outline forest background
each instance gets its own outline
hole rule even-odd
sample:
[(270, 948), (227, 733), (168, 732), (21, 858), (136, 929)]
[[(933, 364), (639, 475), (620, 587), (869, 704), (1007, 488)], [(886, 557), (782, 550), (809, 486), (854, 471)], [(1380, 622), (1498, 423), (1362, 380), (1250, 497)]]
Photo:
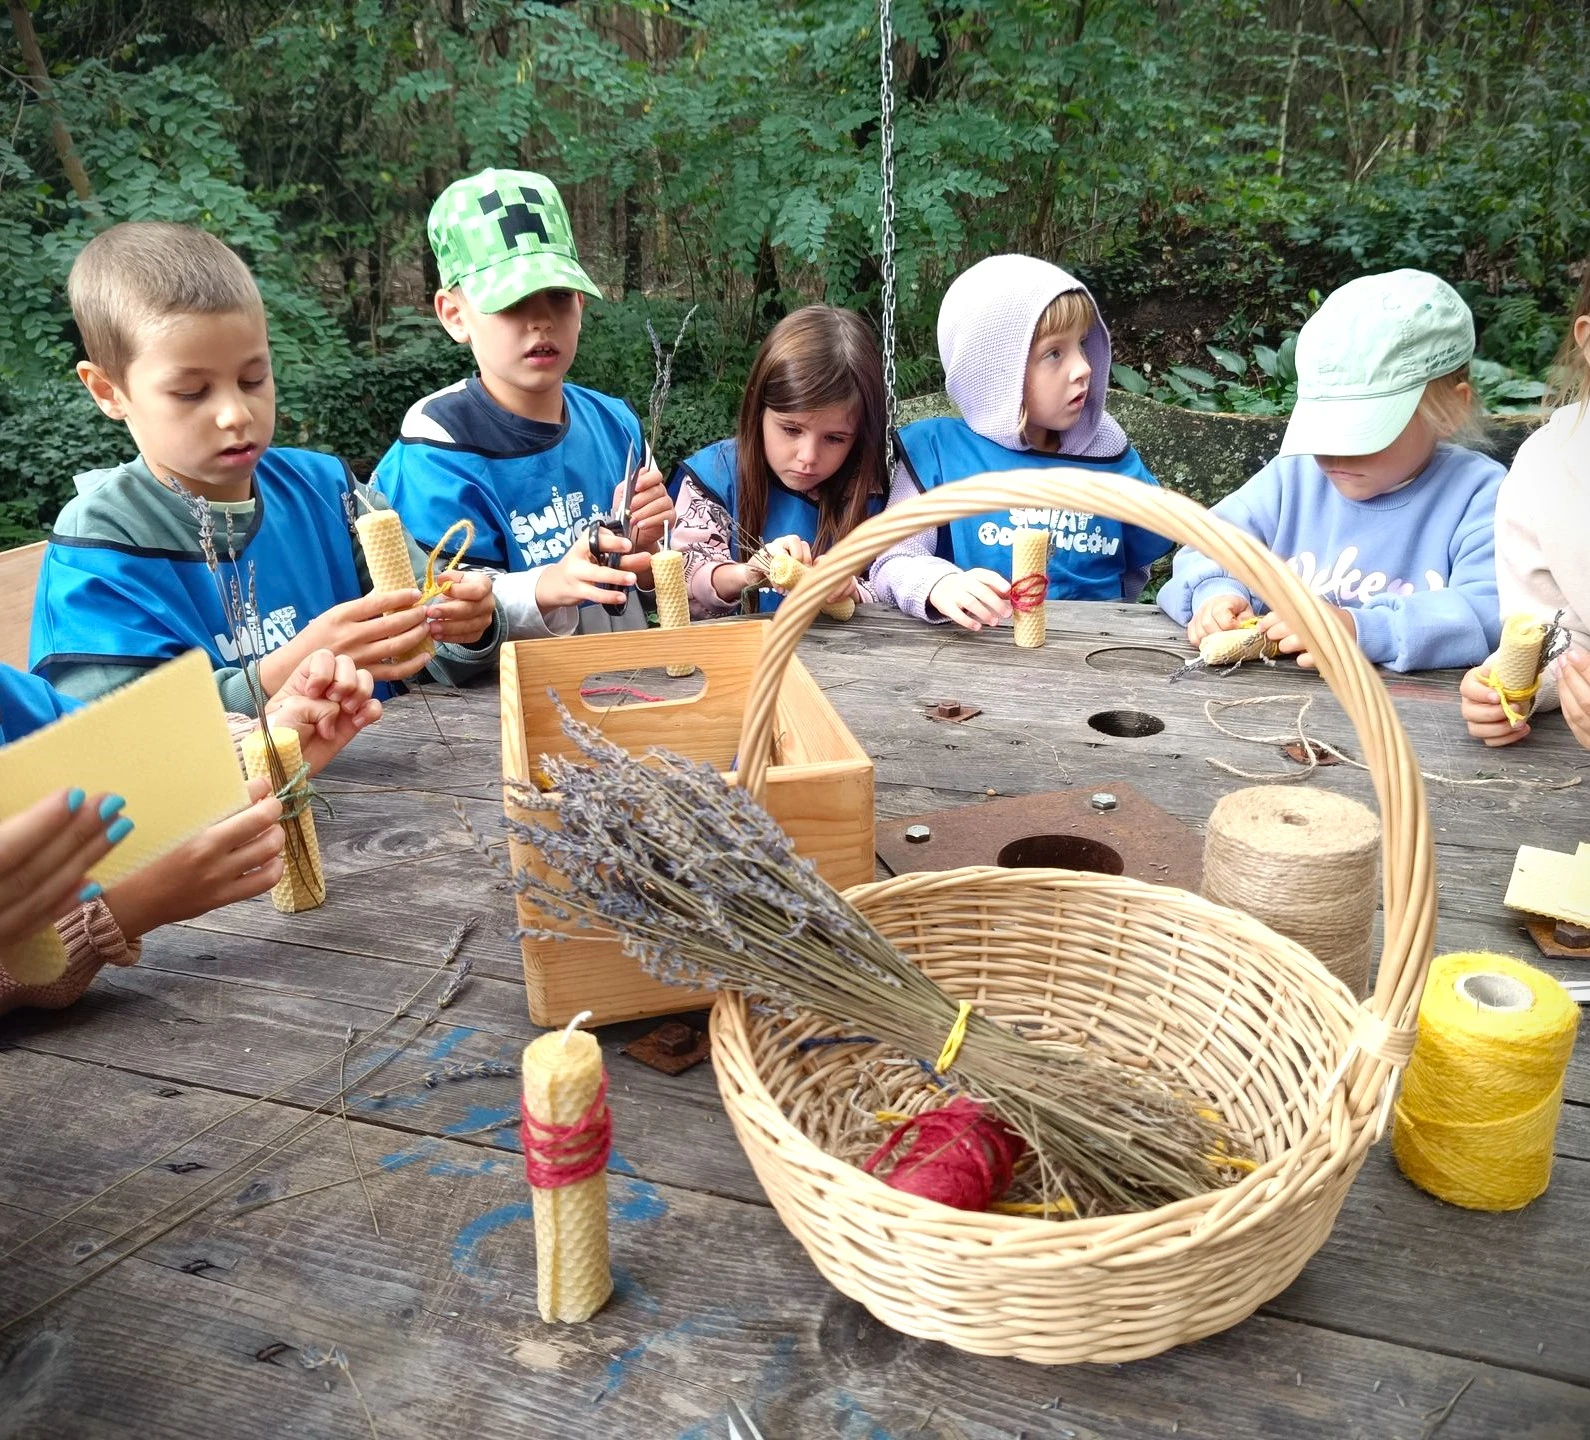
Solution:
[[(573, 379), (646, 405), (654, 374), (647, 320), (669, 340), (689, 306), (700, 306), (680, 349), (657, 450), (666, 465), (730, 430), (751, 354), (781, 313), (816, 298), (880, 315), (878, 25), (874, 0), (628, 0), (608, 4), (483, 0), (8, 0), (0, 51), (0, 546), (36, 538), (70, 492), (73, 473), (129, 457), (126, 434), (98, 416), (70, 373), (77, 351), (63, 284), (74, 253), (97, 228), (120, 219), (159, 218), (203, 224), (238, 248), (258, 275), (271, 319), (279, 393), (278, 441), (337, 451), (363, 470), (383, 452), (410, 402), (470, 371), (429, 310), (437, 275), (423, 235), (428, 205), (449, 180), (488, 165), (537, 168), (555, 179), (570, 207), (583, 260), (609, 298), (590, 308)], [(940, 294), (954, 273), (982, 255), (1015, 249), (1056, 259), (1093, 287), (1115, 338), (1115, 384), (1193, 408), (1280, 413), (1291, 401), (1290, 338), (1324, 293), (1353, 275), (1411, 264), (1456, 283), (1479, 321), (1482, 390), (1493, 409), (1533, 405), (1590, 246), (1590, 0), (894, 0), (902, 395), (941, 385), (932, 331)]]

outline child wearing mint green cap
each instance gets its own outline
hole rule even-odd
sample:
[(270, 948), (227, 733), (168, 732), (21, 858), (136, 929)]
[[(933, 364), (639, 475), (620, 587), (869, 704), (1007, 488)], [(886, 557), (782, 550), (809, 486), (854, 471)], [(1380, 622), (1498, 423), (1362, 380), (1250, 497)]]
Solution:
[[(399, 437), (376, 467), (375, 479), (421, 544), (433, 544), (460, 518), (476, 527), (469, 561), (494, 572), (493, 587), (511, 639), (645, 627), (636, 588), (649, 589), (650, 559), (674, 510), (633, 410), (625, 401), (565, 382), (577, 350), (586, 297), (602, 297), (580, 264), (567, 212), (553, 182), (534, 172), (490, 169), (449, 185), (429, 212), (428, 235), (440, 269), (435, 313), (450, 337), (472, 349), (477, 373), (415, 403), (405, 416)], [(587, 537), (591, 517), (615, 512), (629, 473), (638, 471), (627, 540), (605, 529), (598, 540), (603, 551), (624, 556), (610, 569), (591, 555)]]
[[(1468, 369), (1474, 348), (1473, 316), (1452, 287), (1423, 271), (1401, 270), (1354, 280), (1333, 293), (1303, 328), (1297, 345), (1298, 395), (1278, 457), (1213, 510), (1264, 543), (1296, 572), (1354, 637), (1369, 661), (1400, 671), (1473, 666), (1493, 650), (1500, 632), (1494, 554), (1494, 510), (1503, 467), (1462, 444), (1482, 439)], [(1259, 617), (1260, 628), (1306, 668), (1314, 664), (1298, 636), (1237, 579), (1198, 551), (1183, 548), (1158, 599), (1164, 610), (1187, 627), (1190, 643)]]

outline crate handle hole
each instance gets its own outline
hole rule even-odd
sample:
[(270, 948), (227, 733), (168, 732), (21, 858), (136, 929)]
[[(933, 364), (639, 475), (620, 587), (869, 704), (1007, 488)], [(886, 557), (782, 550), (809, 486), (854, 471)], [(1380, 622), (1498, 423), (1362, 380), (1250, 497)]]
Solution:
[(1084, 836), (1061, 834), (1038, 834), (1008, 842), (998, 853), (996, 863), (1003, 868), (1053, 868), (1092, 872), (1113, 876), (1124, 874), (1124, 861), (1119, 852), (1103, 842)]
[(589, 675), (580, 682), (579, 693), (581, 703), (588, 712), (603, 714), (616, 709), (641, 709), (664, 705), (695, 702), (704, 695), (707, 685), (705, 673), (698, 666), (685, 676), (670, 676), (665, 665), (636, 670), (607, 671)]

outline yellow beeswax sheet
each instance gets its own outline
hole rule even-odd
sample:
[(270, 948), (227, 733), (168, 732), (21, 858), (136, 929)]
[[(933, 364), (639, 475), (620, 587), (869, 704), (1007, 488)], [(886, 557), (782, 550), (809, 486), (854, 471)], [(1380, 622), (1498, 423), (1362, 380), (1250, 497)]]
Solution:
[(1575, 854), (1566, 854), (1535, 847), (1520, 847), (1504, 902), (1508, 907), (1562, 921), (1590, 926), (1590, 844), (1581, 843)]
[[(247, 806), (247, 790), (206, 654), (195, 649), (126, 686), (0, 750), (0, 818), (14, 815), (51, 793), (76, 786), (89, 794), (119, 794), (127, 801), (122, 813), (134, 823), (133, 831), (89, 873), (106, 888), (151, 863), (209, 825)], [(66, 959), (53, 928), (5, 954), (5, 968), (23, 983), (43, 983), (58, 975)]]

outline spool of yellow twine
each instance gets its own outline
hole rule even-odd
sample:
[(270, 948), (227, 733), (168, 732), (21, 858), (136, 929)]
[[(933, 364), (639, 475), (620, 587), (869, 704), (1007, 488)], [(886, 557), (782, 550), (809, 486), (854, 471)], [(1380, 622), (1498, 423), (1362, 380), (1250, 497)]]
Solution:
[(1578, 1008), (1560, 984), (1530, 966), (1506, 956), (1470, 953), (1442, 956), (1433, 961), (1420, 1006), (1418, 1036), (1395, 1110), (1393, 1153), (1401, 1170), (1415, 1185), (1450, 1203), (1484, 1212), (1522, 1208), (1547, 1189), (1565, 1073), (1579, 1020)]

